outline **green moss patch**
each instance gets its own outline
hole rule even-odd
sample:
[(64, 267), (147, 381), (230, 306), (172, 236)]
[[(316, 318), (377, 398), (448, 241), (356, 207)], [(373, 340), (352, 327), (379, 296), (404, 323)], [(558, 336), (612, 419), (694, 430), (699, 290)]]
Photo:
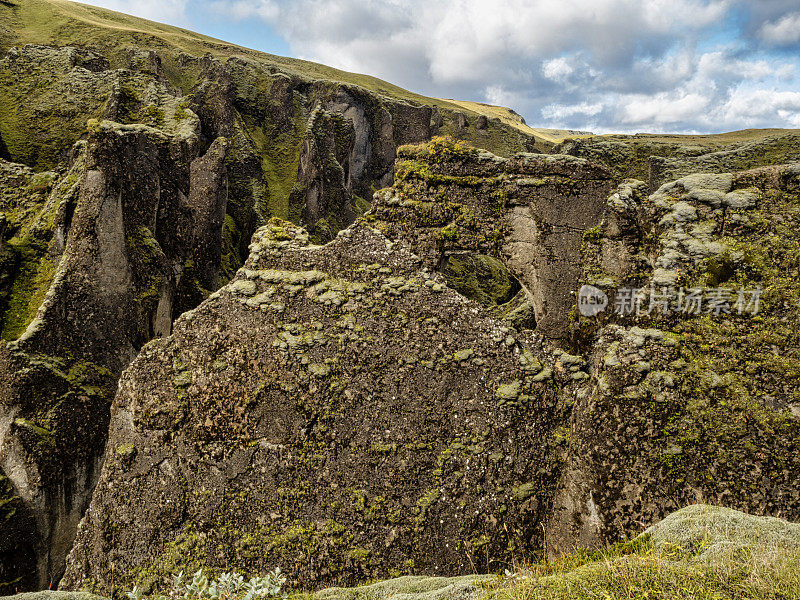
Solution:
[(10, 240), (9, 245), (19, 256), (19, 265), (8, 298), (7, 305), (2, 317), (2, 331), (0, 338), (7, 341), (16, 339), (22, 334), (33, 319), (42, 303), (55, 275), (55, 268), (49, 254), (42, 248), (40, 244), (29, 237), (24, 240)]

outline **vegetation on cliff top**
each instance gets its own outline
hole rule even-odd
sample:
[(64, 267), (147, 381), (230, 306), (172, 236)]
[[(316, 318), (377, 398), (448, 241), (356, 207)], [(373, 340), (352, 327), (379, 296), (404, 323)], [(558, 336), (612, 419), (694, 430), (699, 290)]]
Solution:
[[(209, 54), (221, 60), (234, 57), (254, 60), (289, 74), (312, 80), (326, 80), (355, 85), (382, 96), (418, 104), (430, 105), (449, 112), (458, 112), (473, 120), (481, 115), (494, 120), (507, 129), (533, 135), (529, 128), (498, 117), (493, 107), (476, 103), (465, 105), (445, 100), (423, 96), (371, 76), (343, 71), (324, 65), (297, 59), (273, 55), (249, 49), (183, 29), (150, 21), (101, 8), (60, 0), (26, 0), (22, 2), (0, 2), (0, 14), (5, 22), (11, 23), (11, 29), (0, 29), (0, 52), (6, 52), (10, 47), (28, 44), (91, 47), (108, 53), (112, 68), (121, 67), (125, 52), (130, 48), (157, 51), (165, 58), (164, 69), (173, 84), (181, 87), (183, 76), (177, 62), (177, 55), (182, 52), (194, 56)], [(546, 145), (551, 141), (540, 138)]]

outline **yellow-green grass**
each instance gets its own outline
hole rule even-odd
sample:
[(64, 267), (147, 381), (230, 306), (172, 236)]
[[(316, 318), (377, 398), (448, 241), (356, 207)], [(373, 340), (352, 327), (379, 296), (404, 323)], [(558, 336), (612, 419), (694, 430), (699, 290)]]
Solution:
[(142, 50), (154, 50), (180, 52), (198, 56), (208, 53), (218, 58), (239, 57), (254, 59), (262, 63), (274, 65), (281, 70), (314, 80), (327, 80), (356, 85), (387, 97), (436, 106), (450, 110), (458, 110), (459, 106), (452, 102), (420, 95), (372, 76), (344, 71), (324, 65), (298, 59), (283, 57), (246, 48), (194, 32), (105, 9), (64, 0), (9, 0), (0, 4), (0, 49), (27, 44), (71, 45), (109, 50), (118, 50), (133, 47)]
[(800, 598), (800, 525), (773, 518), (756, 517), (721, 507), (694, 505), (674, 513), (632, 541), (599, 552), (580, 552), (520, 570), (514, 577), (499, 579), (488, 587), (495, 600), (661, 599), (666, 600), (779, 599)]
[(552, 143), (558, 143), (567, 138), (571, 138), (591, 136), (592, 134), (587, 132), (563, 129), (541, 128), (531, 127), (525, 123), (524, 118), (510, 108), (506, 107), (471, 101), (448, 99), (446, 101), (457, 105), (462, 108), (480, 115), (484, 115), (488, 118), (495, 118), (506, 124), (515, 128), (524, 133), (538, 137)]
[(577, 600), (600, 599), (607, 600), (628, 599), (699, 600), (800, 598), (800, 551), (786, 553), (776, 550), (771, 552), (746, 553), (716, 562), (689, 559), (654, 551), (620, 557), (605, 556), (569, 571), (540, 576), (533, 575), (517, 581), (505, 581), (494, 585), (492, 592), (496, 600)]

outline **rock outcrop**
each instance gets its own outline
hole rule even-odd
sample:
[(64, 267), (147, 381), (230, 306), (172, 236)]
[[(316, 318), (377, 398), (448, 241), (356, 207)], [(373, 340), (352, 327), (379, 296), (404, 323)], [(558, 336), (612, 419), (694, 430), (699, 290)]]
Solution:
[[(525, 301), (533, 308), (534, 318), (522, 321), (544, 336), (567, 343), (570, 337), (570, 315), (581, 275), (581, 248), (584, 232), (598, 224), (612, 186), (609, 171), (584, 159), (564, 155), (520, 154), (507, 159), (441, 139), (427, 145), (401, 148), (394, 187), (376, 194), (374, 210), (368, 218), (390, 238), (402, 240), (424, 259), (429, 267), (444, 271), (450, 284), (464, 294), (489, 305), (509, 302), (509, 291), (521, 287)], [(514, 317), (519, 308), (517, 302), (499, 313)], [(480, 271), (493, 273), (488, 277)]]
[[(279, 563), (295, 584), (346, 583), (400, 572), (447, 575), (497, 569), (512, 557), (533, 557), (624, 540), (681, 506), (704, 499), (755, 513), (794, 519), (800, 518), (800, 491), (792, 475), (800, 466), (800, 411), (794, 392), (798, 321), (791, 269), (795, 269), (798, 167), (786, 166), (722, 175), (693, 175), (665, 185), (649, 197), (644, 182), (625, 182), (602, 203), (597, 198), (609, 186), (605, 170), (580, 159), (530, 155), (501, 159), (438, 140), (428, 146), (402, 150), (395, 187), (377, 193), (375, 210), (323, 246), (309, 245), (306, 232), (276, 220), (255, 235), (249, 260), (233, 281), (180, 319), (172, 335), (147, 345), (123, 377), (115, 403), (102, 477), (70, 557), (64, 586), (73, 589), (92, 581), (104, 593), (116, 584), (158, 586), (170, 570), (234, 566), (259, 571)], [(561, 322), (566, 339), (547, 329), (516, 329), (445, 285), (442, 255), (491, 258), (527, 284), (529, 280), (506, 248), (515, 240), (507, 219), (520, 205), (538, 217), (531, 220), (548, 235), (560, 225), (578, 241), (560, 242), (564, 290), (590, 283), (610, 301), (596, 316), (581, 316), (574, 298)], [(661, 311), (668, 294), (705, 288), (701, 312)], [(752, 291), (763, 290), (755, 315)]]
[(586, 282), (604, 291), (611, 303), (596, 317), (581, 317), (580, 324), (592, 377), (578, 394), (572, 410), (566, 466), (548, 526), (549, 547), (558, 550), (615, 542), (683, 505), (703, 500), (753, 513), (797, 520), (800, 516), (800, 490), (794, 475), (800, 467), (800, 408), (797, 395), (800, 314), (797, 310), (797, 199), (800, 169), (797, 164), (722, 175), (692, 175), (664, 185), (648, 198), (644, 182), (624, 184), (609, 200), (602, 224), (585, 235)]
[[(221, 240), (220, 220), (225, 211), (226, 183), (223, 161), (227, 142), (221, 137), (201, 156), (197, 133), (190, 128), (176, 136), (142, 125), (121, 125), (105, 121), (94, 124), (86, 142), (77, 144), (71, 169), (61, 178), (55, 177), (42, 212), (15, 222), (16, 234), (7, 244), (20, 256), (3, 325), (12, 341), (0, 347), (0, 404), (2, 411), (0, 438), (0, 464), (21, 509), (9, 517), (3, 543), (12, 544), (26, 581), (43, 588), (59, 578), (79, 520), (87, 506), (98, 475), (107, 432), (110, 401), (116, 388), (116, 379), (149, 338), (170, 334), (173, 315), (191, 304), (197, 279), (187, 284), (182, 279), (193, 275), (185, 266), (193, 264), (202, 278), (215, 279)], [(24, 261), (33, 262), (26, 253), (35, 255), (40, 265), (35, 273), (25, 273)], [(213, 176), (205, 168), (217, 165)]]
[[(79, 18), (35, 44), (15, 44), (15, 39), (34, 33), (23, 25), (32, 9), (37, 19), (54, 25), (70, 13), (61, 3), (36, 0), (0, 6), (12, 29), (0, 31), (0, 209), (0, 320), (3, 343), (0, 347), (0, 475), (5, 483), (0, 499), (16, 505), (0, 535), (0, 552), (13, 558), (0, 571), (0, 591), (49, 587), (63, 572), (63, 561), (97, 478), (107, 433), (108, 412), (118, 376), (150, 338), (169, 335), (173, 320), (231, 279), (243, 262), (252, 233), (274, 215), (305, 223), (317, 240), (328, 240), (368, 208), (372, 187), (391, 184), (397, 145), (429, 139), (436, 131), (452, 128), (455, 113), (392, 93), (309, 75), (275, 64), (272, 57), (231, 47), (193, 54), (184, 51), (181, 42), (147, 34), (145, 22), (139, 22), (134, 46), (121, 43), (117, 14), (109, 22), (110, 37), (101, 42), (105, 12), (93, 8), (91, 43), (80, 39), (80, 47), (42, 45), (85, 25)], [(493, 122), (479, 136), (517, 150), (533, 144), (524, 134), (497, 135), (508, 127)], [(479, 133), (466, 127), (463, 136)]]
[(761, 139), (741, 143), (714, 151), (702, 153), (695, 156), (690, 155), (669, 157), (651, 156), (648, 161), (649, 183), (653, 190), (665, 183), (695, 173), (726, 173), (759, 167), (789, 163), (800, 159), (800, 134), (794, 132), (769, 135)]
[(122, 584), (158, 585), (171, 569), (233, 565), (256, 571), (278, 564), (296, 586), (352, 582), (390, 574), (392, 570), (443, 573), (492, 570), (519, 556), (533, 556), (541, 546), (549, 492), (556, 481), (562, 389), (569, 389), (569, 375), (556, 382), (541, 340), (515, 332), (449, 288), (415, 256), (364, 224), (353, 225), (325, 246), (308, 246), (308, 233), (276, 221), (255, 234), (250, 258), (234, 280), (198, 307), (179, 318), (171, 336), (147, 344), (123, 377), (114, 405), (103, 474), (71, 555), (62, 585), (70, 589), (93, 584), (103, 591)]

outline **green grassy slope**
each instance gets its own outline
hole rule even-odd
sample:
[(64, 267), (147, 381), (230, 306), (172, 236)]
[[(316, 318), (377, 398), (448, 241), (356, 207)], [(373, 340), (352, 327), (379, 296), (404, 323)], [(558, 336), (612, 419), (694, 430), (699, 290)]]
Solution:
[[(434, 106), (450, 111), (458, 111), (475, 116), (483, 114), (489, 117), (497, 117), (495, 107), (474, 103), (458, 103), (417, 94), (372, 76), (348, 72), (312, 62), (269, 54), (245, 48), (180, 28), (154, 22), (109, 10), (63, 0), (8, 0), (0, 3), (0, 51), (4, 52), (12, 46), (31, 44), (88, 47), (98, 48), (113, 56), (115, 52), (129, 47), (175, 54), (182, 52), (196, 56), (208, 53), (217, 58), (239, 57), (252, 59), (275, 66), (279, 70), (313, 80), (327, 80), (360, 86), (374, 93), (396, 99)], [(166, 64), (167, 73), (175, 66)], [(173, 83), (179, 83), (179, 77), (175, 77)], [(531, 135), (527, 129), (519, 129)]]

